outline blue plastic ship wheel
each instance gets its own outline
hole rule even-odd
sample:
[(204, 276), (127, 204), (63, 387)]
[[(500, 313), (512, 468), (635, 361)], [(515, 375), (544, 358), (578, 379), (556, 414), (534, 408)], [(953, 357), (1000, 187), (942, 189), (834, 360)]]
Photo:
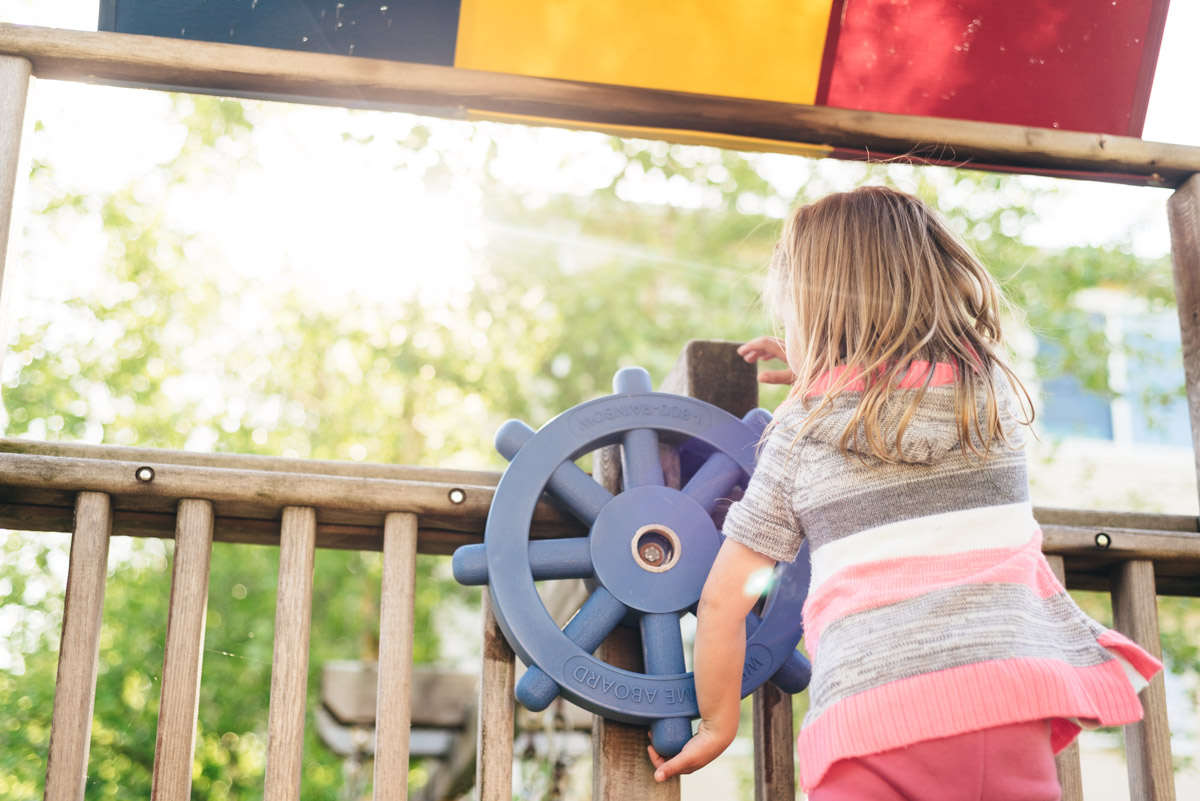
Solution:
[[(496, 449), (511, 462), (499, 482), (486, 525), (484, 544), (460, 547), (453, 556), (453, 575), (464, 585), (488, 584), (495, 617), (510, 644), (528, 668), (516, 687), (516, 699), (535, 712), (546, 708), (560, 693), (579, 706), (617, 721), (649, 725), (655, 750), (668, 757), (677, 753), (692, 735), (691, 723), (698, 715), (693, 675), (686, 670), (680, 618), (695, 608), (722, 538), (712, 517), (720, 501), (752, 475), (758, 441), (771, 415), (758, 408), (741, 420), (716, 407), (694, 399), (652, 391), (649, 373), (640, 368), (625, 368), (614, 377), (614, 395), (581, 404), (551, 420), (536, 433), (521, 421), (507, 421), (496, 434)], [(807, 545), (793, 563), (779, 563), (766, 586), (761, 615), (749, 614), (741, 692), (744, 697), (770, 678), (787, 693), (803, 691), (810, 678), (810, 664), (796, 649), (804, 631), (800, 613), (810, 581)], [(561, 631), (543, 605), (535, 581), (572, 578), (587, 579), (592, 594)], [(645, 673), (615, 668), (592, 654), (618, 624), (636, 618), (642, 638)], [(590, 529), (587, 537), (529, 540), (534, 508), (547, 491)], [(574, 463), (581, 456), (607, 445), (621, 445), (624, 491), (613, 495)], [(660, 438), (706, 457), (680, 490), (665, 486), (660, 458)]]

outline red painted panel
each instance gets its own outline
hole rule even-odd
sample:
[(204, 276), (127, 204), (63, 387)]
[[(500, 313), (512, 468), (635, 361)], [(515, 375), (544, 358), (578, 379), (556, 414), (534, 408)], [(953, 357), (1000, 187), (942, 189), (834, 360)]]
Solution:
[(837, 107), (1140, 136), (1168, 0), (841, 0), (833, 9), (823, 75), (816, 102)]

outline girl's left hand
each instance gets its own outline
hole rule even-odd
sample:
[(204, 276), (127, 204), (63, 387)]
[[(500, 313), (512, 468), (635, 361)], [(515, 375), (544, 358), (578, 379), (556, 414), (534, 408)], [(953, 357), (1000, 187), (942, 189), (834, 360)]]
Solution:
[(702, 719), (697, 732), (684, 746), (680, 753), (668, 760), (658, 754), (652, 745), (647, 747), (649, 757), (655, 768), (655, 779), (660, 783), (676, 775), (689, 774), (707, 765), (723, 752), (734, 738), (713, 732)]

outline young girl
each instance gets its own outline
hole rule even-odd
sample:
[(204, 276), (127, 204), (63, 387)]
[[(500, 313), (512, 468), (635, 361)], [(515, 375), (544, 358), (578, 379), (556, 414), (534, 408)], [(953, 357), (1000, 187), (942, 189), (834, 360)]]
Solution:
[(1060, 798), (1053, 754), (1068, 746), (1082, 726), (1125, 724), (1142, 717), (1137, 692), (1163, 666), (1133, 642), (1085, 616), (1057, 581), (1041, 552), (1041, 533), (1033, 517), (1022, 450), (1028, 396), (1004, 356), (1000, 323), (1001, 291), (981, 263), (936, 214), (917, 198), (883, 187), (869, 187), (827, 197), (793, 212), (778, 246), (768, 282), (785, 341), (763, 337), (741, 347), (747, 361), (783, 358), (790, 369), (763, 374), (762, 380), (791, 383), (743, 499), (730, 508), (723, 529), (726, 539), (708, 578), (699, 607), (693, 660), (701, 720), (697, 732), (677, 756), (665, 761), (650, 747), (658, 781), (704, 766), (730, 745), (738, 726), (745, 616), (756, 601), (751, 575), (796, 556), (802, 537), (810, 540), (813, 579), (803, 611), (813, 674), (798, 743), (801, 783), (813, 801), (920, 799), (1050, 800)]

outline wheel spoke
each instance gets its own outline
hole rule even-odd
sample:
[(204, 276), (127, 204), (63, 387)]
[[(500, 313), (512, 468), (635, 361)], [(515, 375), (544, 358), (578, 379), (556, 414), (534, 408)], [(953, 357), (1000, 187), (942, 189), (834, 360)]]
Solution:
[(657, 433), (653, 429), (643, 429), (631, 430), (624, 435), (622, 443), (622, 474), (624, 486), (628, 488), (642, 486), (662, 486), (664, 481)]
[(640, 628), (646, 673), (656, 675), (672, 675), (686, 672), (685, 661), (680, 623), (680, 616), (676, 613), (652, 613), (643, 615), (640, 620)]
[(589, 654), (594, 652), (613, 629), (620, 623), (627, 611), (626, 606), (603, 587), (598, 587), (584, 603), (580, 610), (564, 628), (563, 633), (573, 642)]
[(732, 458), (722, 453), (718, 452), (711, 455), (696, 472), (683, 488), (682, 492), (700, 503), (708, 513), (712, 514), (720, 500), (726, 496), (737, 485), (744, 475), (739, 465)]
[(534, 580), (544, 580), (586, 578), (593, 575), (589, 539), (582, 537), (541, 540), (534, 540), (529, 543), (529, 560)]
[[(591, 526), (599, 512), (612, 498), (612, 494), (574, 463), (567, 460), (557, 467), (547, 482), (546, 489), (566, 506), (568, 510), (586, 525)], [(513, 419), (503, 424), (496, 434), (495, 447), (507, 460), (512, 461), (520, 450), (536, 433), (524, 422)]]
[(562, 502), (570, 512), (586, 525), (591, 526), (602, 508), (613, 498), (612, 494), (573, 462), (563, 462), (552, 474), (547, 484), (547, 489), (551, 495)]

